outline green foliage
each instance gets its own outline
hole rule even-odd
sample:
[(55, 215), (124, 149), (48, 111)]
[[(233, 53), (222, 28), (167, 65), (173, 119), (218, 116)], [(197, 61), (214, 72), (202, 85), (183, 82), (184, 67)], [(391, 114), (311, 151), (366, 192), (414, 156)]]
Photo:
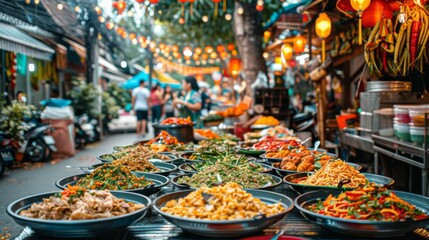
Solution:
[(103, 92), (102, 95), (102, 118), (107, 120), (108, 121), (114, 118), (118, 118), (118, 112), (120, 109), (120, 108), (114, 98), (107, 92)]
[(70, 94), (72, 101), (72, 105), (74, 109), (75, 114), (78, 115), (87, 114), (91, 118), (97, 118), (100, 114), (97, 109), (97, 98), (99, 97), (100, 93), (92, 83), (88, 84), (83, 81), (73, 81), (73, 88)]
[(129, 92), (123, 88), (114, 83), (113, 83), (109, 85), (108, 90), (108, 91), (112, 98), (113, 97), (117, 105), (121, 108), (125, 108), (127, 104), (131, 103), (131, 97)]
[(12, 105), (4, 107), (1, 112), (2, 116), (2, 120), (0, 124), (0, 131), (5, 132), (11, 135), (11, 139), (17, 142), (23, 142), (23, 132), (29, 128), (24, 123), (24, 119), (27, 117), (31, 117), (34, 106), (22, 104), (15, 101), (12, 104)]

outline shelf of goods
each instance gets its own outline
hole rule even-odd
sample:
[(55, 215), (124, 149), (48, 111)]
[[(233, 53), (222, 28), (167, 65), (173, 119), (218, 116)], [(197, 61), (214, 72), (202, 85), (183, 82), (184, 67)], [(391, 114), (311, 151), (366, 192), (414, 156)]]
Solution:
[(288, 114), (289, 107), (289, 103), (288, 88), (256, 88), (254, 95), (254, 105), (262, 105), (264, 110), (263, 114), (268, 114), (276, 116), (284, 116)]
[[(420, 146), (407, 142), (399, 140), (392, 138), (383, 137), (378, 135), (372, 135), (372, 139), (374, 143), (374, 150), (375, 154), (374, 159), (374, 164), (375, 174), (378, 174), (378, 169), (379, 155), (385, 155), (410, 165), (421, 169), (422, 177), (422, 187), (421, 191), (423, 196), (428, 196), (429, 192), (428, 186), (429, 174), (429, 151), (427, 146), (421, 145)], [(409, 187), (411, 188), (412, 173), (410, 170), (410, 182)]]

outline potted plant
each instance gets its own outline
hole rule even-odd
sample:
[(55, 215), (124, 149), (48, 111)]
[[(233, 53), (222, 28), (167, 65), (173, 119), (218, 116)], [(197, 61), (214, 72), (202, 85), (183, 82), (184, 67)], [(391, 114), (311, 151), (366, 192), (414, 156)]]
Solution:
[[(33, 106), (29, 106), (13, 101), (11, 105), (5, 107), (1, 110), (2, 116), (0, 124), (0, 131), (4, 132), (9, 134), (12, 141), (12, 144), (15, 149), (19, 149), (19, 148), (24, 140), (23, 132), (29, 129), (24, 123), (24, 119), (31, 116), (32, 112)], [(24, 154), (16, 152), (15, 160), (19, 161), (22, 160)]]

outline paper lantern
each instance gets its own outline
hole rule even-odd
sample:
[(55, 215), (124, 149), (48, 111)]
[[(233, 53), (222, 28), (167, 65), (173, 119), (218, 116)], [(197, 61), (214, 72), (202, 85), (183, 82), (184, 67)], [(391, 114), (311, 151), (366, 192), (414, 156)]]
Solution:
[(350, 2), (354, 10), (355, 9), (357, 11), (359, 19), (359, 23), (358, 30), (359, 34), (358, 39), (358, 44), (361, 45), (362, 45), (362, 21), (361, 16), (362, 18), (362, 13), (369, 5), (371, 1), (369, 0), (350, 0)]
[(139, 36), (138, 39), (139, 43), (141, 44), (145, 42), (146, 40), (147, 39), (143, 36)]
[(281, 49), (281, 59), (283, 64), (285, 64), (292, 58), (293, 54), (293, 50), (291, 45), (289, 44), (284, 44)]
[(118, 14), (122, 14), (124, 10), (125, 10), (127, 5), (125, 1), (123, 0), (121, 0), (117, 2), (117, 6)]
[(378, 0), (373, 0), (367, 8), (363, 11), (361, 19), (362, 19), (362, 24), (364, 27), (371, 28), (375, 26), (377, 22), (381, 20), (382, 18), (391, 19), (393, 18), (393, 11), (390, 5), (384, 1)]
[(225, 51), (227, 49), (222, 45), (218, 45), (216, 48), (218, 53), (221, 53)]
[(129, 36), (130, 40), (136, 39), (137, 37), (135, 33), (130, 33)]
[(156, 5), (159, 1), (160, 0), (149, 0), (150, 4)]
[(209, 54), (211, 54), (214, 50), (212, 46), (206, 46), (205, 48), (205, 52)]
[(200, 47), (196, 47), (194, 50), (195, 53), (197, 54), (201, 54), (202, 53), (202, 49)]
[(173, 52), (178, 52), (179, 51), (179, 47), (177, 45), (173, 45), (171, 48)]
[(230, 51), (232, 51), (236, 48), (235, 47), (234, 43), (231, 43), (227, 45), (227, 49)]
[(322, 62), (326, 61), (325, 60), (325, 38), (329, 36), (331, 31), (331, 21), (327, 14), (324, 12), (321, 12), (316, 20), (315, 27), (316, 34), (321, 38), (322, 38)]
[(236, 78), (238, 75), (241, 69), (241, 60), (238, 58), (231, 58), (229, 62), (228, 68), (230, 73), (233, 78)]
[(203, 60), (207, 60), (209, 57), (209, 55), (205, 53), (201, 55), (201, 59)]
[(183, 48), (183, 55), (187, 57), (191, 57), (193, 53), (192, 50), (192, 48), (188, 46), (187, 46)]
[(115, 26), (114, 23), (111, 22), (107, 22), (106, 24), (106, 28), (110, 30), (112, 30), (114, 27)]
[(293, 46), (294, 52), (298, 54), (304, 51), (306, 44), (306, 38), (301, 35), (299, 35), (295, 37), (293, 41)]
[(212, 52), (210, 55), (210, 58), (215, 59), (216, 59), (218, 55), (217, 54), (216, 52)]
[(263, 36), (265, 39), (269, 39), (271, 37), (272, 33), (270, 31), (266, 31), (263, 33)]

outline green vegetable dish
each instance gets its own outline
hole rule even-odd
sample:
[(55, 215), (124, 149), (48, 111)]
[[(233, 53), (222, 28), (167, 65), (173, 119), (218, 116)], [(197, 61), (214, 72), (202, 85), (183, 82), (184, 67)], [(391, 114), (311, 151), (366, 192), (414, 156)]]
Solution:
[[(192, 170), (196, 169), (198, 171), (203, 171), (206, 167), (215, 165), (218, 161), (219, 162), (224, 165), (229, 166), (233, 168), (238, 167), (242, 168), (246, 168), (252, 171), (256, 172), (260, 172), (264, 170), (264, 169), (261, 165), (248, 161), (246, 157), (242, 155), (239, 156), (225, 152), (212, 152), (212, 153), (201, 156), (201, 158), (206, 160), (194, 163), (192, 166), (194, 169), (188, 166), (185, 167), (186, 170)], [(198, 155), (198, 153), (194, 153), (194, 154)]]
[(234, 182), (240, 185), (244, 188), (259, 188), (269, 186), (275, 184), (273, 178), (269, 175), (256, 172), (250, 168), (237, 165), (234, 165), (223, 162), (219, 161), (221, 162), (217, 162), (213, 165), (205, 167), (202, 171), (195, 174), (191, 177), (187, 176), (184, 176), (178, 179), (177, 184), (186, 184), (192, 187), (197, 188), (204, 185), (208, 186), (212, 186), (218, 184), (222, 184), (230, 182)]
[(76, 184), (87, 189), (98, 190), (121, 190), (142, 189), (154, 184), (153, 181), (147, 179), (143, 176), (139, 178), (132, 174), (130, 170), (123, 166), (108, 164), (102, 165), (104, 166), (99, 167), (90, 174), (80, 179)]

